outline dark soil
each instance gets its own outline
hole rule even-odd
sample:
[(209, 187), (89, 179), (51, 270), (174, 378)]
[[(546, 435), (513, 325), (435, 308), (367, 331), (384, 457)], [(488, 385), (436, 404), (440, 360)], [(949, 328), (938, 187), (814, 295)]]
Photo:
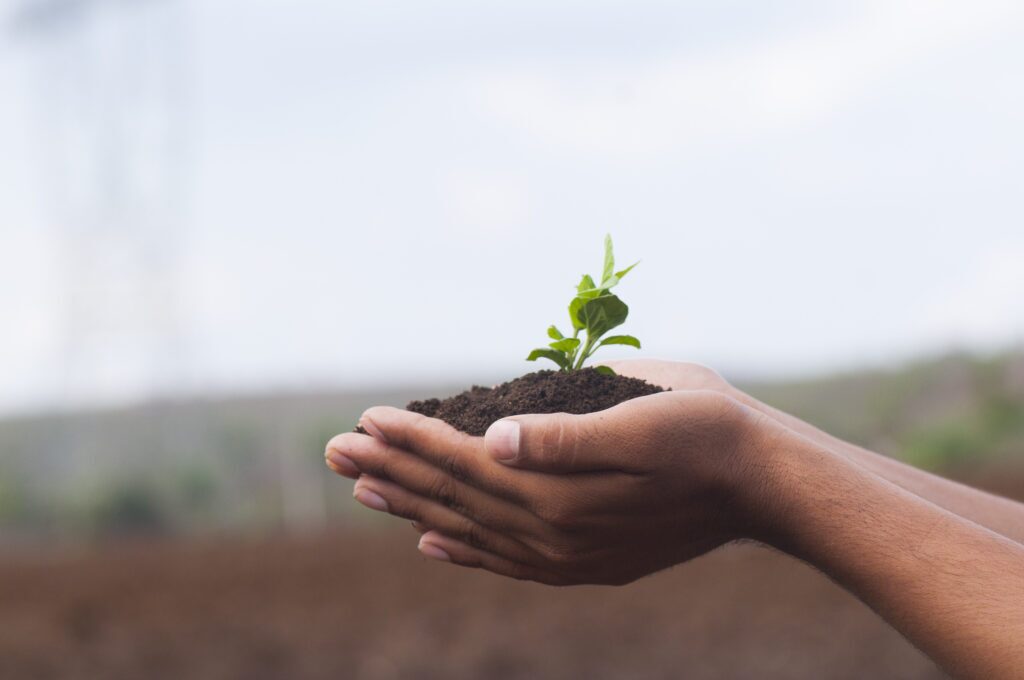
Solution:
[(435, 398), (410, 402), (406, 409), (443, 420), (460, 430), (475, 436), (483, 435), (491, 423), (504, 417), (522, 414), (566, 413), (581, 414), (604, 410), (627, 400), (664, 391), (663, 389), (638, 379), (601, 373), (591, 367), (577, 371), (565, 372), (546, 370), (528, 374), (492, 388), (476, 386), (455, 396), (443, 400)]

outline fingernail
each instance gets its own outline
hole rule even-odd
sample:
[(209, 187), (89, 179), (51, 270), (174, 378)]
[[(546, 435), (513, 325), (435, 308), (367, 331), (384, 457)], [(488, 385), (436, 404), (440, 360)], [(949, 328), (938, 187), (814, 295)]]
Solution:
[(519, 454), (520, 432), (520, 422), (513, 420), (505, 419), (497, 421), (490, 426), (485, 434), (485, 449), (495, 459), (501, 462), (512, 462)]
[(354, 491), (354, 498), (363, 505), (377, 511), (388, 512), (388, 505), (385, 499), (376, 493), (368, 489), (360, 488)]
[(449, 554), (438, 546), (429, 543), (425, 543), (421, 541), (418, 546), (418, 548), (422, 554), (432, 559), (439, 560), (437, 561), (451, 562), (451, 558)]
[(328, 454), (327, 459), (333, 468), (342, 475), (349, 477), (356, 478), (360, 475), (360, 471), (352, 460), (336, 451), (332, 451)]
[(366, 430), (370, 435), (379, 440), (386, 442), (386, 439), (380, 429), (368, 418), (361, 418), (358, 424)]

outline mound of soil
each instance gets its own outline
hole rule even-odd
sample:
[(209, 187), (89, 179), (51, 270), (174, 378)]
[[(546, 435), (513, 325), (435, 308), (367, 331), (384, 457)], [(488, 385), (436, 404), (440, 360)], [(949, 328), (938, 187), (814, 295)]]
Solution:
[(406, 406), (408, 410), (444, 420), (456, 428), (471, 435), (481, 436), (493, 422), (507, 416), (523, 414), (565, 413), (582, 414), (603, 410), (630, 399), (664, 391), (663, 389), (639, 379), (601, 373), (591, 367), (569, 373), (547, 370), (528, 374), (492, 388), (476, 386), (455, 396), (443, 400), (435, 398), (411, 402)]

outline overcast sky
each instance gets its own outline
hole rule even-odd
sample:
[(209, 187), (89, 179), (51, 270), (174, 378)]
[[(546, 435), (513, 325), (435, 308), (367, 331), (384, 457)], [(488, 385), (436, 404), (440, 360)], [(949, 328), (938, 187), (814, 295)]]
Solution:
[[(733, 374), (789, 375), (889, 362), (957, 346), (989, 350), (1024, 338), (1024, 6), (1019, 2), (462, 2), (407, 3), (166, 0), (162, 3), (91, 3), (71, 22), (27, 29), (15, 2), (0, 3), (6, 28), (0, 42), (0, 410), (130, 399), (158, 393), (487, 380), (532, 369), (521, 358), (559, 322), (580, 274), (600, 268), (602, 235), (612, 232), (622, 261), (643, 260), (619, 290), (632, 312), (624, 330), (642, 338), (643, 354), (702, 361)], [(139, 273), (162, 266), (173, 273), (160, 276)]]

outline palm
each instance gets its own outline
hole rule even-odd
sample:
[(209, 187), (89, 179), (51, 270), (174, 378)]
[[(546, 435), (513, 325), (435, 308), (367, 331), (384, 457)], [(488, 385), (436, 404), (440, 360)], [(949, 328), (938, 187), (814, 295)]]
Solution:
[(619, 375), (641, 379), (667, 389), (680, 390), (696, 390), (701, 389), (727, 393), (732, 391), (731, 385), (712, 369), (695, 363), (650, 359), (626, 360), (601, 362), (611, 368)]

